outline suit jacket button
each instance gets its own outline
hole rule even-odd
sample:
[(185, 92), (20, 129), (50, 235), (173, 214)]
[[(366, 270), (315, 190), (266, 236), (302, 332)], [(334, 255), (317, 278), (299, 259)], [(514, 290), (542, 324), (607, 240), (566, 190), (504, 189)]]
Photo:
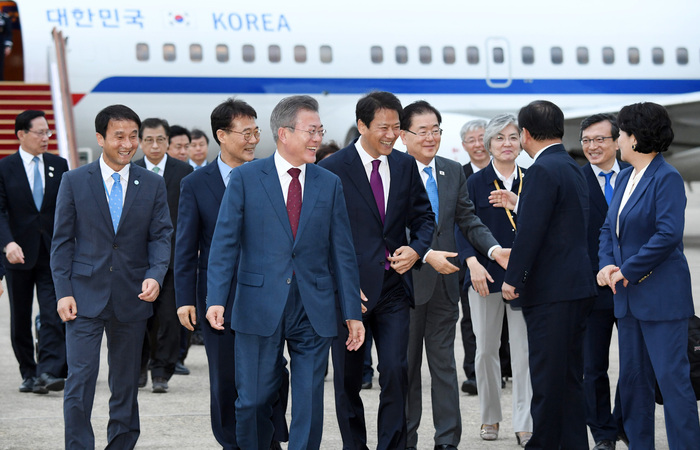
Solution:
[(437, 234), (438, 237), (441, 236), (441, 232), (439, 231)]
[(286, 282), (288, 285), (291, 284), (291, 278), (287, 278)]
[(110, 273), (111, 272), (113, 271), (113, 267), (111, 265), (109, 268)]
[(293, 252), (292, 254), (292, 258), (295, 258), (296, 254)]
[(385, 265), (385, 261), (383, 260), (381, 261), (379, 261), (379, 265), (383, 266)]
[(118, 245), (117, 244), (113, 244), (113, 249), (118, 249)]

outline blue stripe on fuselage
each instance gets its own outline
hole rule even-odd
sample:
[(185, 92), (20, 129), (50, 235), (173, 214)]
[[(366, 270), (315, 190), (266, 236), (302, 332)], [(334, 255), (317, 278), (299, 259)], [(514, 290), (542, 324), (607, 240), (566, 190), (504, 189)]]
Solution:
[[(104, 79), (91, 91), (97, 93), (202, 93), (217, 94), (221, 93), (264, 94), (361, 94), (373, 90), (384, 90), (399, 94), (593, 94), (680, 94), (700, 91), (700, 79), (679, 80), (675, 79), (538, 79), (532, 80), (514, 79), (508, 87), (489, 87), (484, 79), (460, 79), (322, 78), (220, 77), (168, 77), (118, 76)], [(507, 80), (491, 80), (492, 83), (500, 84)]]

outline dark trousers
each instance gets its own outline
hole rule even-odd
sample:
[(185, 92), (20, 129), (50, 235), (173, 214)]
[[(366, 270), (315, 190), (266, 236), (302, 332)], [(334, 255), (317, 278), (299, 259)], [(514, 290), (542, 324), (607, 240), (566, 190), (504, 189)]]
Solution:
[(95, 446), (93, 429), (90, 421), (100, 360), (100, 349), (103, 333), (106, 333), (109, 365), (108, 382), (111, 394), (109, 402), (110, 412), (107, 432), (108, 440), (108, 449), (133, 449), (140, 434), (139, 415), (137, 397), (141, 349), (147, 320), (132, 322), (120, 322), (115, 318), (110, 302), (104, 310), (97, 318), (78, 317), (66, 324), (66, 341), (68, 368), (68, 377), (66, 381), (64, 397), (65, 449), (91, 449)]
[[(364, 315), (363, 320), (365, 328), (371, 328), (378, 356), (379, 385), (381, 389), (378, 416), (378, 450), (405, 449), (407, 432), (405, 409), (408, 385), (407, 362), (409, 323), (409, 304), (400, 276), (393, 269), (385, 272), (384, 283), (380, 299), (375, 307)], [(357, 351), (347, 351), (345, 345), (348, 335), (347, 327), (339, 323), (339, 333), (332, 346), (333, 355), (336, 414), (345, 450), (367, 449), (366, 429), (363, 404), (360, 395), (364, 354), (364, 346)]]
[(621, 424), (621, 411), (619, 407), (619, 390), (615, 397), (615, 407), (613, 411), (612, 407), (610, 385), (608, 374), (610, 342), (615, 322), (614, 312), (612, 308), (606, 309), (592, 309), (586, 320), (586, 329), (584, 337), (584, 375), (583, 384), (586, 401), (586, 420), (595, 442), (605, 440), (616, 441), (618, 433), (618, 424)]
[(522, 307), (527, 326), (529, 350), (529, 360), (533, 395), (531, 405), (531, 413), (533, 420), (533, 436), (527, 445), (528, 449), (556, 449), (581, 450), (588, 449), (588, 440), (586, 428), (585, 401), (583, 390), (583, 339), (585, 328), (585, 322), (593, 303), (593, 298), (555, 302)]
[[(38, 260), (34, 268), (26, 270), (18, 270), (8, 269), (6, 275), (11, 319), (11, 343), (18, 362), (22, 378), (28, 378), (37, 376), (43, 373), (48, 373), (57, 377), (66, 377), (65, 328), (56, 310), (56, 297), (49, 262), (49, 254), (42, 244)], [(32, 309), (35, 286), (39, 308), (40, 325), (38, 332), (39, 344), (37, 362), (34, 357), (34, 341), (32, 333)]]
[(175, 299), (174, 276), (172, 270), (167, 270), (160, 294), (153, 304), (154, 315), (148, 321), (144, 341), (141, 363), (141, 371), (145, 372), (150, 367), (152, 378), (161, 377), (169, 380), (173, 374), (180, 352), (180, 336), (181, 326), (177, 315)]

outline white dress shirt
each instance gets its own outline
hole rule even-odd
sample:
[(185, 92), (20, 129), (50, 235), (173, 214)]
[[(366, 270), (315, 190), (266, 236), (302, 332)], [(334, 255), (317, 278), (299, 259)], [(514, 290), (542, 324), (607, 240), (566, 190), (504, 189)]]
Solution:
[(616, 226), (616, 234), (619, 238), (619, 222), (620, 214), (623, 209), (634, 191), (638, 183), (644, 174), (648, 166), (648, 163), (642, 170), (637, 173), (635, 168), (633, 171), (626, 186), (617, 215)]
[[(20, 147), (19, 150), (19, 154), (22, 160), (23, 164), (28, 180), (30, 188), (33, 194), (34, 184), (34, 167), (37, 163), (33, 161), (34, 156)], [(39, 162), (39, 172), (41, 177), (42, 187), (45, 191), (45, 174), (44, 169), (43, 154), (37, 155)]]
[[(605, 193), (605, 178), (599, 175), (602, 172), (606, 172), (598, 166), (591, 164), (591, 167), (599, 183), (602, 192)], [(620, 167), (616, 159), (611, 170), (613, 174), (610, 181), (612, 187), (615, 188), (616, 179), (620, 171)]]
[(293, 166), (280, 155), (278, 150), (274, 155), (274, 161), (280, 182), (285, 204), (286, 206), (289, 187), (293, 177), (288, 172), (288, 170), (295, 167), (301, 170), (301, 172), (298, 178), (301, 186), (302, 194), (302, 203), (303, 201), (305, 178), (306, 163), (300, 166)]
[(154, 165), (147, 157), (144, 157), (145, 166), (147, 170), (152, 171), (154, 167), (158, 167), (159, 169), (158, 173), (157, 174), (161, 176), (164, 176), (165, 169), (166, 163), (168, 156), (166, 153), (159, 163)]
[[(384, 198), (385, 214), (388, 201), (389, 191), (391, 178), (387, 155), (380, 155), (377, 159), (381, 161), (378, 170), (381, 177), (384, 194)], [(358, 139), (355, 145), (363, 165), (365, 169), (368, 181), (370, 180), (371, 174), (373, 168), (372, 161), (375, 159), (361, 146), (361, 139)]]
[[(111, 176), (116, 172), (107, 165), (104, 158), (104, 154), (103, 153), (99, 160), (101, 174), (105, 188), (105, 192), (108, 203), (109, 201), (109, 196), (115, 180)], [(126, 164), (118, 173), (120, 174), (120, 183), (122, 186), (122, 204), (123, 206), (126, 195), (128, 183), (130, 164)]]

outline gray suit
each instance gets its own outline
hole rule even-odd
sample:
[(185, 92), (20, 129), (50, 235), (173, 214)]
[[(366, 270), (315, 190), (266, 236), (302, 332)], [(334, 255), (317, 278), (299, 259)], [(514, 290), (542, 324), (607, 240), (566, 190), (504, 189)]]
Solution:
[[(422, 409), (421, 398), (421, 373), (422, 351), (424, 341), (431, 377), (433, 420), (435, 427), (435, 444), (458, 446), (461, 435), (461, 421), (459, 405), (459, 395), (454, 354), (455, 326), (459, 316), (459, 274), (441, 275), (426, 263), (419, 269), (413, 269), (415, 308), (410, 314), (408, 369), (409, 386), (407, 408), (408, 435), (407, 447), (417, 447), (417, 430), (420, 423)], [(485, 254), (492, 247), (498, 245), (488, 229), (474, 213), (474, 207), (468, 196), (466, 177), (462, 167), (459, 163), (437, 156), (435, 160), (435, 176), (438, 188), (439, 214), (432, 241), (431, 249), (456, 252), (455, 224), (476, 249)]]

